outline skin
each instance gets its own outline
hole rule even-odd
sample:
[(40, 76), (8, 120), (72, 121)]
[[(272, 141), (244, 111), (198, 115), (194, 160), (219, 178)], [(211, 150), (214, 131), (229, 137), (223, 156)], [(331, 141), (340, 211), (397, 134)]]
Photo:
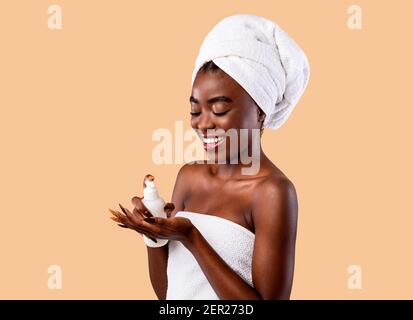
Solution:
[[(168, 218), (150, 217), (151, 213), (144, 207), (140, 197), (132, 197), (133, 213), (123, 207), (123, 213), (115, 211), (113, 219), (125, 228), (129, 228), (147, 236), (180, 241), (193, 254), (209, 282), (220, 299), (260, 299), (264, 300), (277, 299), (290, 299), (293, 278), (298, 205), (295, 187), (289, 179), (264, 155), (260, 142), (260, 152), (259, 156), (260, 168), (256, 175), (241, 174), (242, 163), (232, 164), (228, 161), (249, 150), (238, 150), (228, 153), (224, 164), (206, 163), (185, 164), (179, 171), (175, 184), (171, 202), (166, 207)], [(208, 129), (260, 129), (265, 115), (241, 86), (224, 72), (219, 70), (198, 73), (193, 86), (191, 96), (191, 126), (202, 134), (206, 134)], [(254, 287), (250, 286), (228, 266), (209, 244), (188, 218), (174, 216), (180, 210), (190, 211), (218, 216), (237, 223), (255, 233), (254, 251), (252, 261), (252, 275)], [(157, 248), (147, 248), (150, 276), (153, 287), (159, 299), (166, 299), (168, 246)], [(216, 97), (227, 97), (228, 99), (213, 99)]]

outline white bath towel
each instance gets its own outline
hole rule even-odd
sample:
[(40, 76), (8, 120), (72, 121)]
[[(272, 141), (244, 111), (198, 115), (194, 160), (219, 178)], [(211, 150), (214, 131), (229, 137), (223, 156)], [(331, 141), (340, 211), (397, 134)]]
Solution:
[[(251, 286), (253, 287), (252, 274), (252, 260), (255, 237), (254, 233), (242, 226), (227, 219), (211, 215), (191, 212), (187, 211), (178, 211), (175, 216), (185, 217), (189, 219), (213, 248), (233, 270)], [(169, 253), (167, 269), (168, 284), (166, 300), (171, 300), (175, 299), (198, 300), (202, 299), (213, 300), (219, 300), (219, 298), (208, 281), (197, 261), (189, 250), (179, 241), (169, 241)]]
[(288, 118), (306, 88), (309, 78), (310, 70), (308, 60), (304, 52), (292, 38), (276, 23), (263, 17), (249, 14), (238, 14), (226, 17), (213, 27), (204, 40), (198, 54), (192, 76), (192, 85), (199, 69), (206, 62), (211, 60), (221, 69), (231, 77), (246, 90), (266, 115), (263, 126), (267, 128), (278, 129)]

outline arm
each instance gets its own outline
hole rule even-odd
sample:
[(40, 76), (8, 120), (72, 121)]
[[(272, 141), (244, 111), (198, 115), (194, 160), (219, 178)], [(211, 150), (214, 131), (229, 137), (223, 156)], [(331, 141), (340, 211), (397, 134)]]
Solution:
[(152, 286), (159, 300), (166, 300), (167, 278), (167, 271), (168, 245), (157, 248), (153, 248), (147, 247), (149, 273)]
[(297, 212), (297, 202), (295, 189), (291, 182), (287, 180), (282, 182), (268, 182), (262, 185), (256, 193), (256, 198), (253, 202), (253, 215), (256, 235), (252, 265), (252, 273), (254, 288), (250, 286), (228, 266), (195, 228), (190, 236), (183, 243), (193, 254), (211, 285), (219, 297), (224, 300), (235, 299), (289, 299), (292, 283), (294, 264)]
[[(168, 249), (168, 245), (157, 248), (147, 247), (149, 273), (152, 286), (159, 300), (166, 300), (167, 284), (167, 271)], [(186, 166), (183, 166), (178, 173), (175, 184), (171, 201), (175, 206), (175, 210), (171, 213), (171, 217), (174, 216), (177, 211), (183, 210), (184, 188), (185, 184), (182, 183), (183, 177), (183, 168)]]

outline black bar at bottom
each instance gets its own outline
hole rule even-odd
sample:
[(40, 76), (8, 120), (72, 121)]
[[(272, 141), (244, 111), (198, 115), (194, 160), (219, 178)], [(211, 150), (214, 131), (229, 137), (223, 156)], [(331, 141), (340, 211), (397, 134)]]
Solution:
[(413, 300), (301, 300), (279, 301), (230, 301), (194, 300), (190, 301), (176, 300), (161, 301), (153, 300), (0, 300), (0, 316), (11, 315), (15, 316), (26, 315), (32, 318), (40, 315), (41, 319), (50, 318), (59, 319), (63, 317), (75, 318), (87, 316), (91, 316), (95, 318), (100, 315), (107, 317), (117, 317), (128, 316), (128, 319), (215, 319), (219, 318), (232, 319), (284, 319), (283, 315), (290, 317), (304, 315), (305, 317), (312, 316), (333, 319), (337, 316), (351, 317), (356, 316), (365, 316), (370, 318), (375, 315), (385, 316), (410, 315), (413, 305)]

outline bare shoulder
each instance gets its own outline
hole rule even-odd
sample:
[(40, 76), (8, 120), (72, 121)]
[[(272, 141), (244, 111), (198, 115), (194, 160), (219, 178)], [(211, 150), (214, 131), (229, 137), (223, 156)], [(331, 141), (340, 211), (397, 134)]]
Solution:
[(256, 197), (253, 198), (259, 202), (265, 199), (269, 201), (274, 200), (281, 200), (281, 198), (286, 198), (296, 197), (296, 190), (294, 184), (284, 175), (278, 173), (274, 173), (264, 178), (261, 182), (257, 184), (256, 191)]
[(205, 165), (201, 163), (193, 162), (187, 162), (189, 163), (185, 163), (180, 169), (177, 176), (177, 179), (184, 179), (189, 178), (193, 175), (199, 172), (201, 171), (199, 170), (205, 170)]
[(174, 204), (175, 208), (171, 215), (173, 217), (179, 210), (184, 210), (185, 206), (185, 202), (190, 194), (190, 189), (196, 176), (197, 176), (196, 171), (200, 170), (200, 166), (195, 163), (190, 162), (183, 165), (179, 170), (177, 174), (172, 196), (171, 202)]
[(256, 191), (253, 198), (253, 211), (254, 225), (274, 226), (277, 225), (281, 228), (286, 226), (286, 224), (295, 224), (296, 222), (298, 212), (297, 193), (294, 185), (285, 175), (278, 173), (273, 173), (264, 178), (261, 182), (257, 184)]

